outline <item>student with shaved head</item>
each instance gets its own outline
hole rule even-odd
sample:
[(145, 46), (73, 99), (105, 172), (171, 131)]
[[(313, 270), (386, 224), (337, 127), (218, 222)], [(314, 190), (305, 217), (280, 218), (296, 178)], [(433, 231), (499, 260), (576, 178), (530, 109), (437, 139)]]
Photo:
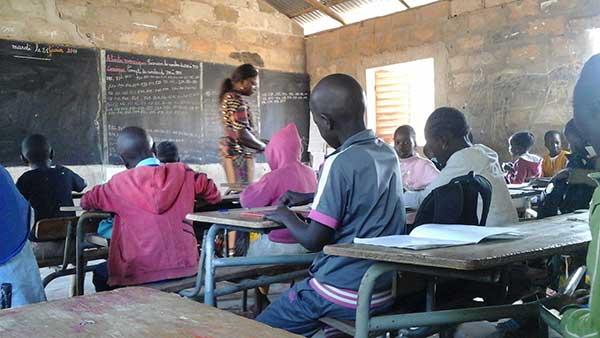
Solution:
[[(326, 159), (321, 171), (317, 192), (312, 203), (312, 208), (307, 221), (301, 220), (286, 206), (279, 207), (269, 218), (284, 225), (298, 242), (310, 251), (321, 251), (324, 246), (329, 244), (352, 243), (355, 237), (368, 238), (405, 233), (405, 213), (402, 198), (402, 175), (394, 149), (376, 137), (373, 131), (366, 129), (364, 120), (365, 104), (363, 91), (358, 82), (348, 75), (335, 74), (326, 77), (318, 83), (311, 94), (310, 105), (313, 117), (321, 135), (330, 146), (337, 150)], [(342, 320), (354, 320), (357, 303), (357, 292), (362, 277), (371, 265), (371, 261), (330, 256), (320, 252), (310, 267), (310, 277), (296, 284), (282, 295), (256, 319), (261, 322), (299, 334), (310, 336), (322, 327), (319, 318), (330, 317)], [(382, 312), (393, 303), (392, 288), (392, 275), (385, 275), (378, 280), (371, 303), (372, 312)], [(296, 200), (304, 200), (307, 194), (288, 194), (282, 199), (290, 205)], [(325, 328), (326, 336), (339, 335), (330, 328)]]
[(220, 202), (221, 197), (216, 185), (204, 174), (195, 172), (182, 163), (172, 163), (161, 165), (151, 152), (152, 140), (143, 128), (136, 127), (127, 127), (121, 131), (117, 140), (117, 149), (128, 170), (115, 175), (105, 184), (97, 186), (83, 196), (81, 204), (85, 210), (101, 210), (115, 214), (108, 260), (108, 265), (102, 265), (94, 272), (94, 282), (97, 291), (104, 291), (115, 287), (141, 284), (190, 276), (197, 272), (198, 256), (197, 243), (192, 226), (184, 222), (186, 214), (193, 212), (195, 198), (201, 198), (212, 204)]

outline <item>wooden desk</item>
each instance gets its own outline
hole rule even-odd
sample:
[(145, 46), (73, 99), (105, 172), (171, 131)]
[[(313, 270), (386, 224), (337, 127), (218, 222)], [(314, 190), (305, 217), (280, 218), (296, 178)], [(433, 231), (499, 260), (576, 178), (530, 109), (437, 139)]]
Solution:
[(529, 197), (539, 196), (544, 192), (544, 188), (509, 188), (509, 192), (512, 199), (517, 199)]
[(591, 238), (588, 223), (588, 212), (584, 213), (563, 215), (540, 220), (516, 223), (509, 226), (517, 228), (524, 234), (524, 238), (510, 241), (489, 241), (476, 245), (460, 246), (417, 251), (413, 250), (356, 244), (329, 245), (323, 249), (326, 254), (394, 263), (460, 270), (480, 270), (492, 268), (516, 262), (550, 256), (559, 253), (581, 249), (585, 249)]
[[(204, 302), (209, 305), (215, 306), (217, 296), (254, 288), (259, 286), (289, 281), (307, 276), (306, 271), (294, 271), (271, 277), (259, 278), (255, 280), (241, 282), (236, 286), (223, 288), (215, 291), (215, 268), (220, 267), (270, 265), (296, 265), (309, 264), (314, 258), (316, 254), (286, 255), (274, 256), (215, 258), (215, 238), (220, 231), (227, 230), (266, 233), (274, 229), (281, 228), (281, 225), (265, 219), (260, 214), (274, 210), (276, 207), (264, 207), (266, 208), (238, 209), (188, 214), (185, 219), (211, 225), (209, 229), (204, 231), (198, 273), (196, 277), (196, 285), (194, 290), (181, 292), (185, 297), (196, 298), (201, 295), (202, 284), (204, 287)], [(297, 212), (307, 214), (309, 207), (297, 207), (291, 209)]]
[[(367, 259), (376, 261), (363, 276), (359, 290), (355, 329), (341, 324), (336, 327), (360, 338), (367, 338), (370, 329), (383, 327), (397, 329), (412, 327), (456, 324), (468, 321), (493, 320), (515, 316), (520, 317), (531, 316), (536, 318), (539, 308), (538, 304), (532, 304), (492, 306), (470, 309), (463, 309), (377, 317), (369, 318), (369, 304), (377, 278), (383, 274), (395, 271), (408, 271), (431, 276), (457, 278), (494, 282), (499, 280), (498, 270), (510, 264), (585, 249), (591, 239), (588, 223), (588, 212), (564, 215), (545, 219), (509, 225), (518, 228), (525, 235), (522, 239), (507, 241), (490, 241), (479, 244), (417, 251), (355, 244), (328, 245), (324, 249), (325, 254), (362, 259)], [(430, 287), (428, 291), (428, 301), (434, 298), (435, 287)]]
[(51, 338), (74, 337), (145, 337), (168, 338), (176, 337), (189, 338), (193, 337), (212, 338), (230, 337), (251, 338), (291, 338), (299, 336), (211, 307), (170, 294), (148, 288), (134, 287), (114, 291), (50, 302), (41, 303), (21, 308), (0, 311), (0, 337), (46, 337)]

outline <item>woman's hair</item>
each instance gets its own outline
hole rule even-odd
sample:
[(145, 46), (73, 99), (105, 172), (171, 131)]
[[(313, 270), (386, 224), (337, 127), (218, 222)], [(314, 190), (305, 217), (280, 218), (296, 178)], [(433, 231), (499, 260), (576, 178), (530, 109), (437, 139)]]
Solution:
[(431, 114), (427, 120), (425, 130), (431, 135), (439, 135), (443, 134), (458, 138), (464, 138), (470, 132), (470, 128), (463, 113), (457, 109), (449, 107), (442, 107), (437, 109)]
[(527, 150), (527, 151), (532, 148), (535, 142), (535, 138), (534, 134), (528, 131), (522, 131), (520, 132), (514, 133), (510, 138), (510, 142)]
[(226, 93), (227, 93), (233, 90), (233, 84), (237, 82), (241, 81), (258, 76), (258, 72), (254, 66), (250, 64), (244, 64), (237, 67), (232, 74), (230, 78), (225, 79), (222, 84), (219, 96), (219, 99), (222, 101)]

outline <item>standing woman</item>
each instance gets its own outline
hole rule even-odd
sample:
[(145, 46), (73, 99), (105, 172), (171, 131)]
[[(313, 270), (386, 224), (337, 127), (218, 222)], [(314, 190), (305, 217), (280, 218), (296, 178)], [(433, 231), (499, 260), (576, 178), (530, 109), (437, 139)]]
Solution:
[(258, 78), (258, 71), (250, 64), (243, 64), (235, 69), (230, 78), (225, 79), (221, 87), (220, 96), (222, 118), (225, 134), (221, 141), (221, 151), (228, 184), (247, 184), (253, 182), (254, 170), (254, 153), (264, 151), (265, 143), (256, 137), (251, 111), (243, 96), (251, 96), (255, 90)]

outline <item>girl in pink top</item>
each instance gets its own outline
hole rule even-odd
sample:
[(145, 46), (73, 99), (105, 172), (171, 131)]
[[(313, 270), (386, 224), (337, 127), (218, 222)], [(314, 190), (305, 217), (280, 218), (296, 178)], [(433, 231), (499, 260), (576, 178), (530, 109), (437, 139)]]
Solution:
[[(243, 208), (253, 208), (277, 205), (278, 199), (288, 191), (304, 193), (316, 193), (317, 183), (315, 172), (309, 167), (301, 163), (301, 140), (295, 124), (289, 124), (274, 135), (267, 146), (265, 152), (265, 156), (272, 171), (265, 175), (257, 182), (252, 184), (243, 191), (239, 199)], [(248, 256), (264, 255), (266, 251), (271, 251), (267, 254), (276, 254), (291, 253), (288, 251), (304, 251), (286, 228), (269, 232), (268, 238), (262, 238), (251, 244), (248, 252)]]
[(394, 146), (400, 160), (403, 183), (405, 190), (413, 191), (422, 190), (434, 180), (439, 175), (439, 171), (435, 166), (432, 161), (421, 157), (415, 152), (416, 144), (416, 133), (412, 127), (408, 125), (404, 125), (397, 128), (394, 134)]
[(541, 177), (542, 173), (542, 158), (537, 155), (528, 153), (535, 143), (535, 136), (530, 132), (525, 131), (521, 132), (518, 132), (512, 135), (509, 140), (509, 151), (513, 157), (518, 158), (513, 162), (504, 164), (503, 168), (506, 172), (506, 181), (510, 184), (519, 184), (527, 182), (535, 178)]

